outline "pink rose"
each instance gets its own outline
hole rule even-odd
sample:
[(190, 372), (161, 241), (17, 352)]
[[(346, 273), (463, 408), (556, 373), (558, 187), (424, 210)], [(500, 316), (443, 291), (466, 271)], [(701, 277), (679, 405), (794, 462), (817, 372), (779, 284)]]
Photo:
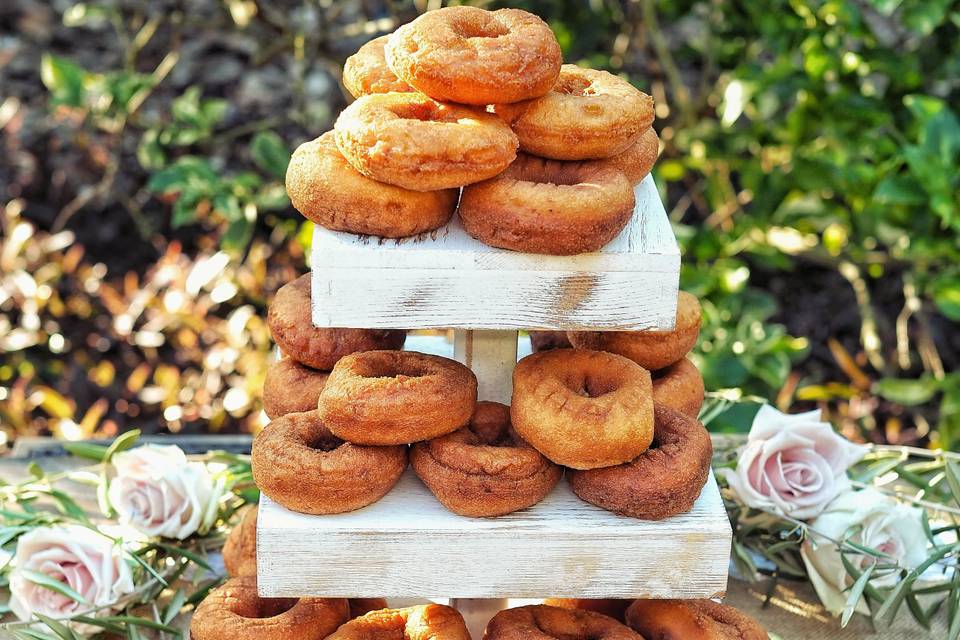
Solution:
[(747, 506), (772, 510), (783, 515), (803, 520), (815, 517), (837, 496), (851, 487), (846, 470), (863, 457), (868, 447), (852, 443), (834, 432), (830, 425), (821, 421), (819, 410), (793, 415), (784, 414), (765, 404), (755, 417), (746, 445), (741, 453), (735, 470), (724, 469), (719, 472), (727, 481), (730, 487)]
[[(104, 615), (125, 595), (133, 592), (134, 587), (131, 570), (122, 557), (121, 549), (109, 539), (88, 528), (72, 525), (38, 528), (22, 535), (18, 541), (10, 577), (11, 609), (20, 620), (29, 620), (35, 612), (58, 619), (68, 618), (94, 609), (105, 608), (93, 615)], [(62, 583), (83, 597), (83, 603), (32, 582), (27, 572), (39, 573)], [(100, 630), (90, 625), (74, 625), (79, 633), (90, 633)]]

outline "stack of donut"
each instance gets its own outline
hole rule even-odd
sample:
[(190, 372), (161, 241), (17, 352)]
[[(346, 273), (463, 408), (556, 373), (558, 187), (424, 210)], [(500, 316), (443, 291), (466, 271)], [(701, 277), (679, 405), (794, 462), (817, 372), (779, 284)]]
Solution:
[(397, 239), (435, 230), (447, 223), (457, 209), (466, 231), (487, 245), (531, 253), (567, 255), (596, 251), (619, 234), (634, 213), (634, 187), (651, 171), (660, 143), (653, 128), (654, 100), (612, 73), (563, 64), (561, 51), (553, 32), (539, 17), (518, 9), (487, 10), (458, 5), (430, 11), (391, 34), (371, 40), (345, 62), (343, 83), (356, 100), (337, 119), (334, 129), (296, 149), (285, 180), (292, 203), (305, 217), (328, 229)]

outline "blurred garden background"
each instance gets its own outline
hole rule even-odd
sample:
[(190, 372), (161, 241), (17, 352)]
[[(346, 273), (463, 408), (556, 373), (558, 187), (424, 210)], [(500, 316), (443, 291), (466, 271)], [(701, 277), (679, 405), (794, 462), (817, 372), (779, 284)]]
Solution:
[[(259, 393), (271, 348), (264, 307), (275, 289), (305, 270), (311, 230), (289, 206), (282, 182), (289, 154), (298, 144), (327, 130), (348, 98), (339, 81), (342, 62), (362, 44), (441, 2), (311, 0), (3, 0), (0, 7), (0, 423), (5, 446), (21, 435), (50, 435), (70, 439), (110, 436), (135, 427), (149, 433), (250, 432), (262, 426)], [(655, 98), (663, 152), (655, 173), (684, 252), (683, 286), (703, 299), (706, 323), (696, 355), (708, 388), (727, 400), (766, 398), (782, 409), (822, 407), (846, 435), (860, 440), (957, 448), (960, 430), (960, 0), (545, 0), (474, 4), (526, 8), (543, 16), (555, 30), (568, 62), (582, 62), (623, 75)], [(732, 407), (710, 424), (717, 430), (748, 429), (752, 410), (749, 402)]]

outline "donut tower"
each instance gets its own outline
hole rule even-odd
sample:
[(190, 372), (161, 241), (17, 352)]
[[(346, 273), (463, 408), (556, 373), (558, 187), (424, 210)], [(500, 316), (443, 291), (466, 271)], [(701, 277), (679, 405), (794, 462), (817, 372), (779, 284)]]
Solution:
[[(262, 598), (386, 598), (390, 605), (442, 595), (466, 621), (451, 624), (451, 610), (406, 610), (390, 619), (430, 629), (430, 615), (457, 629), (435, 638), (526, 638), (516, 629), (571, 622), (550, 607), (517, 610), (486, 625), (509, 599), (705, 599), (724, 595), (732, 532), (710, 469), (711, 438), (696, 418), (703, 399), (702, 377), (686, 356), (697, 340), (701, 310), (696, 297), (678, 290), (680, 255), (650, 171), (658, 152), (652, 99), (616, 75), (564, 63), (555, 37), (542, 19), (523, 11), (452, 7), (432, 11), (361, 48), (345, 65), (343, 83), (357, 99), (341, 113), (333, 129), (295, 150), (286, 183), (294, 207), (315, 224), (311, 272), (279, 289), (267, 318), (281, 355), (266, 377), (263, 406), (272, 421), (253, 443), (253, 475), (263, 494), (259, 514), (240, 528), (232, 550), (254, 544), (257, 562), (228, 559), (239, 573), (253, 574)], [(362, 624), (388, 624), (372, 614), (342, 626), (331, 638), (365, 638)], [(444, 336), (409, 333), (421, 329), (453, 330), (452, 350)], [(577, 618), (587, 637), (608, 637), (588, 620)]]

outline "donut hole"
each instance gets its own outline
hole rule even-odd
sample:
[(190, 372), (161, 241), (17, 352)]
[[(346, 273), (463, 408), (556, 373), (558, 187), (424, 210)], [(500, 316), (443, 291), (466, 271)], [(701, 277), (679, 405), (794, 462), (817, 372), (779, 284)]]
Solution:
[(297, 598), (239, 598), (229, 603), (229, 610), (239, 617), (251, 619), (264, 619), (276, 617), (288, 612), (299, 602)]
[(554, 92), (564, 95), (581, 96), (597, 96), (599, 93), (593, 83), (588, 79), (581, 76), (569, 74), (562, 74), (553, 88)]
[(458, 36), (466, 39), (479, 38), (496, 38), (509, 34), (509, 29), (498, 20), (490, 19), (482, 20), (469, 19), (463, 16), (459, 16), (451, 21), (451, 27), (454, 33)]
[(568, 163), (563, 163), (535, 158), (529, 156), (521, 161), (515, 162), (516, 168), (511, 167), (511, 171), (516, 180), (536, 185), (553, 186), (573, 186), (583, 184), (586, 176), (580, 168)]
[(413, 361), (402, 362), (395, 358), (376, 358), (370, 357), (359, 361), (355, 373), (364, 378), (378, 379), (383, 378), (402, 380), (421, 378), (431, 374), (427, 367), (420, 363)]
[(433, 121), (441, 119), (441, 112), (440, 107), (436, 103), (424, 101), (418, 102), (411, 101), (394, 104), (389, 107), (390, 112), (399, 118), (404, 120)]
[(344, 444), (344, 441), (338, 438), (328, 431), (314, 433), (308, 438), (304, 444), (308, 447), (312, 449), (324, 452), (329, 452), (335, 450)]
[(603, 396), (616, 390), (618, 385), (611, 380), (604, 377), (600, 377), (593, 373), (586, 373), (569, 377), (565, 382), (566, 386), (577, 395), (589, 398), (598, 398)]

